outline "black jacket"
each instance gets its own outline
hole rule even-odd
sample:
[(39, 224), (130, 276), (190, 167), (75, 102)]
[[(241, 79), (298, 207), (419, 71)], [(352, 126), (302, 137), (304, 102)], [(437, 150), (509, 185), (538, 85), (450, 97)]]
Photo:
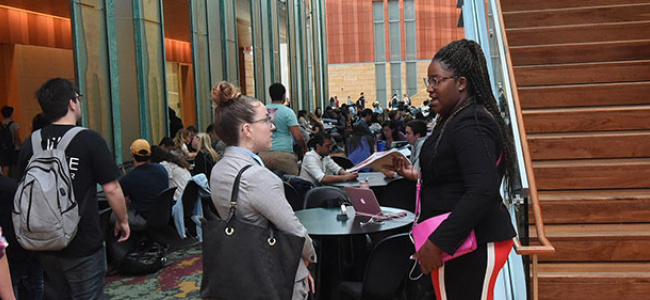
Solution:
[[(497, 167), (496, 163), (502, 152), (502, 138), (498, 124), (480, 104), (471, 104), (452, 118), (440, 120), (430, 137), (423, 144), (420, 156), (420, 164), (422, 175), (421, 207), (422, 211), (421, 220), (448, 212), (452, 212), (448, 219), (428, 238), (446, 253), (453, 254), (468, 235), (473, 228), (479, 244), (496, 241), (508, 240), (516, 235), (506, 209), (499, 194), (499, 189), (503, 173), (503, 166)], [(442, 137), (436, 147), (436, 141), (445, 127)]]

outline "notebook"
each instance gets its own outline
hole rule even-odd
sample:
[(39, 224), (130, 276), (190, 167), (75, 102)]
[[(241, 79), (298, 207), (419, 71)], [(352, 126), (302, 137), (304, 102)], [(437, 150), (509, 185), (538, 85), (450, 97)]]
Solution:
[(357, 215), (368, 216), (378, 218), (382, 220), (406, 216), (406, 212), (391, 213), (382, 211), (377, 199), (376, 198), (374, 192), (370, 189), (349, 187), (345, 187), (346, 192), (352, 204), (355, 209)]

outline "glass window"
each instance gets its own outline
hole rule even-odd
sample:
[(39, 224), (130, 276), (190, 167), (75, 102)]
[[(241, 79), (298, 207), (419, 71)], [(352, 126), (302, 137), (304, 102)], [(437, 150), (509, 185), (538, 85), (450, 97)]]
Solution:
[[(376, 97), (376, 101), (379, 101), (383, 107), (387, 108), (387, 100), (388, 102), (386, 87), (386, 63), (375, 63), (375, 71), (376, 91), (377, 95)], [(371, 101), (369, 98), (367, 101)]]

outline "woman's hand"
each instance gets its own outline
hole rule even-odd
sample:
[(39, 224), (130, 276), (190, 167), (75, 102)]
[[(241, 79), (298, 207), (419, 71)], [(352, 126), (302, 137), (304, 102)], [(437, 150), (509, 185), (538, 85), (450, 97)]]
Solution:
[(425, 243), (415, 255), (413, 255), (414, 258), (419, 260), (421, 269), (424, 274), (428, 274), (442, 266), (443, 264), (441, 259), (442, 251), (439, 247), (429, 240), (428, 239)]
[(410, 163), (407, 163), (405, 158), (396, 156), (397, 157), (393, 157), (392, 165), (386, 165), (382, 166), (383, 168), (391, 171), (395, 171), (398, 174), (410, 180), (416, 181), (417, 179), (419, 170), (414, 168)]

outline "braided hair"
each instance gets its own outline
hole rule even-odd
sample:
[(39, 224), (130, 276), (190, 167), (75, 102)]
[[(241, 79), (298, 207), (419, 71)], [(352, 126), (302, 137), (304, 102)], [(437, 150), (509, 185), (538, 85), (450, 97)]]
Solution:
[(474, 41), (463, 39), (448, 44), (437, 52), (432, 61), (438, 61), (443, 69), (453, 71), (456, 76), (461, 76), (467, 78), (469, 95), (473, 97), (473, 102), (480, 104), (487, 110), (497, 122), (500, 128), (502, 136), (504, 156), (504, 164), (507, 178), (514, 175), (514, 166), (513, 161), (514, 157), (513, 142), (511, 133), (507, 126), (500, 112), (495, 98), (492, 92), (487, 64), (480, 45)]

